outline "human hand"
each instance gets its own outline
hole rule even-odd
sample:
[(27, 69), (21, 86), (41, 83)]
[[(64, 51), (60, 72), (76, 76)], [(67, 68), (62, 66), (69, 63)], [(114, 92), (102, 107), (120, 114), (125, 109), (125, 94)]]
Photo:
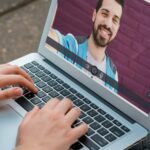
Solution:
[(66, 99), (60, 101), (57, 99), (53, 99), (48, 102), (41, 110), (37, 107), (36, 107), (30, 112), (26, 115), (21, 125), (20, 124), (17, 141), (16, 147), (17, 146), (16, 150), (68, 150), (72, 144), (76, 142), (78, 138), (79, 138), (87, 132), (88, 128), (88, 127), (85, 123), (78, 126), (74, 128), (71, 127), (72, 125), (79, 116), (80, 114), (80, 109), (78, 108), (72, 107), (72, 103), (70, 100)]
[[(8, 86), (19, 85), (24, 87), (28, 89), (34, 93), (38, 92), (37, 91), (36, 87), (35, 87), (31, 78), (26, 72), (17, 66), (16, 65), (4, 64), (5, 65), (0, 65), (0, 88), (2, 88)], [(9, 88), (5, 90), (0, 91), (0, 100), (8, 99), (13, 98), (15, 98), (22, 95), (23, 93), (22, 89), (19, 87), (12, 87), (14, 88)]]

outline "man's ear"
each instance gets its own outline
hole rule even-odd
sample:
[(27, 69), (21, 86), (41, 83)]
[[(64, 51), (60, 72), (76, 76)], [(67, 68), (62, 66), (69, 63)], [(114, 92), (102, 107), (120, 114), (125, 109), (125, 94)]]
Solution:
[(94, 9), (92, 18), (92, 22), (94, 22), (96, 18), (96, 13), (97, 15), (96, 10), (97, 9)]

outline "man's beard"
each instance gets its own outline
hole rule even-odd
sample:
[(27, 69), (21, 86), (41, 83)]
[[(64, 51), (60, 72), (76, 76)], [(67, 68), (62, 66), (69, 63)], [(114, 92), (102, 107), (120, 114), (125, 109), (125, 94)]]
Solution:
[[(106, 25), (99, 25), (96, 30), (95, 26), (95, 22), (94, 21), (93, 28), (93, 33), (92, 31), (94, 41), (97, 47), (105, 47), (112, 41), (111, 38), (112, 34), (111, 30), (106, 27)], [(105, 30), (108, 30), (110, 32), (109, 39), (107, 40), (103, 38), (103, 37), (99, 35), (99, 30), (103, 29), (101, 28), (105, 28)]]

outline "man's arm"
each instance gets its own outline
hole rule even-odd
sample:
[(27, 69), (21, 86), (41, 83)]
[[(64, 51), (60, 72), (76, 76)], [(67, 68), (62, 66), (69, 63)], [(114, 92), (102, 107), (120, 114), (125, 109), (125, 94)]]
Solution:
[[(56, 30), (51, 28), (49, 31), (48, 36), (49, 37), (56, 41), (56, 42), (60, 43), (59, 38), (56, 32)], [(46, 47), (52, 51), (52, 49), (55, 53), (56, 52), (58, 51), (52, 47), (52, 46), (47, 43), (46, 46)]]
[(55, 30), (51, 28), (48, 35), (50, 37), (57, 42), (59, 42), (59, 39), (57, 34)]

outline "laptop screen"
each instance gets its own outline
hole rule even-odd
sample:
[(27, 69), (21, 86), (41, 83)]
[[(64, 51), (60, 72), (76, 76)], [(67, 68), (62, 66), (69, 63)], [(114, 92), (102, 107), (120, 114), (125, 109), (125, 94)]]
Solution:
[(150, 28), (149, 30), (150, 23), (149, 12), (150, 4), (142, 0), (125, 0), (124, 5), (121, 0), (113, 0), (109, 1), (105, 0), (101, 1), (102, 0), (59, 0), (56, 16), (53, 25), (49, 30), (46, 42), (46, 47), (57, 55), (59, 55), (67, 61), (93, 77), (93, 80), (103, 85), (123, 97), (146, 113), (150, 113), (150, 42)]

